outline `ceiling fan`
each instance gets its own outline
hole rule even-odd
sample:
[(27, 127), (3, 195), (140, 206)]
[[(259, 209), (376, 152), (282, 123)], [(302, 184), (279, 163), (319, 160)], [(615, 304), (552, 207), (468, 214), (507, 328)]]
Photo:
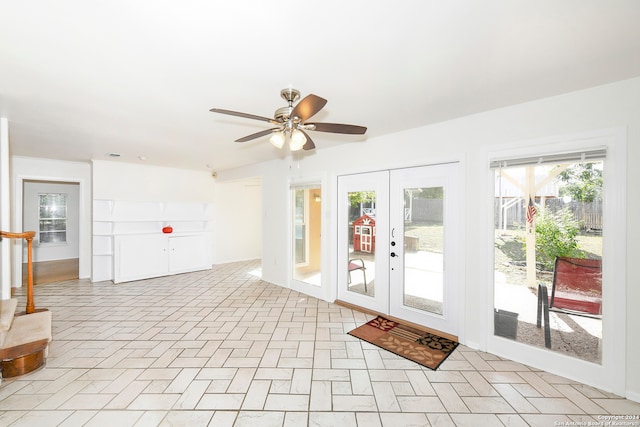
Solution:
[(306, 131), (314, 131), (347, 134), (364, 134), (368, 128), (354, 125), (330, 123), (306, 123), (309, 119), (321, 110), (328, 101), (312, 94), (306, 96), (294, 106), (294, 102), (300, 98), (300, 92), (294, 88), (281, 89), (281, 96), (289, 105), (276, 110), (273, 118), (264, 117), (251, 114), (216, 108), (209, 110), (213, 112), (268, 122), (276, 126), (244, 137), (236, 140), (236, 142), (245, 142), (271, 134), (269, 141), (278, 148), (283, 147), (287, 137), (289, 138), (289, 146), (292, 151), (315, 149), (315, 144)]

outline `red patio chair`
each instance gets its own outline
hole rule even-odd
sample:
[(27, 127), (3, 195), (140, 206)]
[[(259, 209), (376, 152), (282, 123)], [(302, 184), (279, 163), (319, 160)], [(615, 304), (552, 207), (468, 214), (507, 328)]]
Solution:
[(569, 314), (597, 318), (602, 318), (602, 278), (601, 259), (586, 259), (562, 257), (557, 257), (555, 263), (551, 294), (549, 298), (547, 287), (541, 283), (538, 287), (538, 297), (537, 328), (541, 327), (542, 316), (544, 316), (545, 336), (545, 347), (550, 348), (549, 310)]
[(350, 259), (348, 265), (348, 283), (351, 283), (351, 271), (361, 270), (363, 274), (363, 281), (364, 285), (365, 293), (367, 292), (366, 271), (365, 263), (363, 259)]

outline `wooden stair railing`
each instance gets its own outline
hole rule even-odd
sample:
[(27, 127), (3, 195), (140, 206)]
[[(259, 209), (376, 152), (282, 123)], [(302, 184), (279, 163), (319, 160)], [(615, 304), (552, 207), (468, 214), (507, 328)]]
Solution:
[(31, 314), (36, 312), (33, 294), (33, 263), (32, 259), (33, 241), (35, 235), (35, 231), (29, 231), (21, 233), (15, 233), (0, 231), (0, 238), (21, 239), (23, 238), (27, 240), (28, 251), (28, 265), (27, 288), (27, 301), (25, 310), (26, 314)]

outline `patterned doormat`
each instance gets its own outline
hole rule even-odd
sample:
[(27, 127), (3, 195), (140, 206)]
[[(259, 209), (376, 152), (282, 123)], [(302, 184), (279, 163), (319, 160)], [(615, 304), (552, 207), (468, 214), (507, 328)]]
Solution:
[(425, 332), (397, 322), (378, 316), (378, 317), (359, 327), (349, 332), (349, 334), (393, 353), (431, 369), (436, 370), (440, 365), (458, 346), (458, 342), (431, 333)]

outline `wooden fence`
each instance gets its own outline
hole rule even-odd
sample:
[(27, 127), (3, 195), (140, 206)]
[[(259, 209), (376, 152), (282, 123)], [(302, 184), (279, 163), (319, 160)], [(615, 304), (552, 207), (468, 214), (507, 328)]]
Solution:
[[(580, 223), (581, 229), (590, 232), (600, 232), (603, 227), (602, 201), (586, 202), (576, 202), (578, 201), (565, 202), (559, 198), (550, 198), (545, 200), (545, 208), (555, 213), (564, 208), (568, 209), (574, 214), (574, 219)], [(503, 206), (507, 206), (502, 212), (502, 218), (500, 215), (500, 199), (496, 197), (494, 205), (494, 223), (496, 227), (502, 228), (506, 223), (506, 228), (523, 228), (526, 224), (526, 217), (525, 212), (526, 204), (524, 199), (502, 199)], [(540, 209), (540, 201), (538, 198), (535, 202), (537, 208)]]

